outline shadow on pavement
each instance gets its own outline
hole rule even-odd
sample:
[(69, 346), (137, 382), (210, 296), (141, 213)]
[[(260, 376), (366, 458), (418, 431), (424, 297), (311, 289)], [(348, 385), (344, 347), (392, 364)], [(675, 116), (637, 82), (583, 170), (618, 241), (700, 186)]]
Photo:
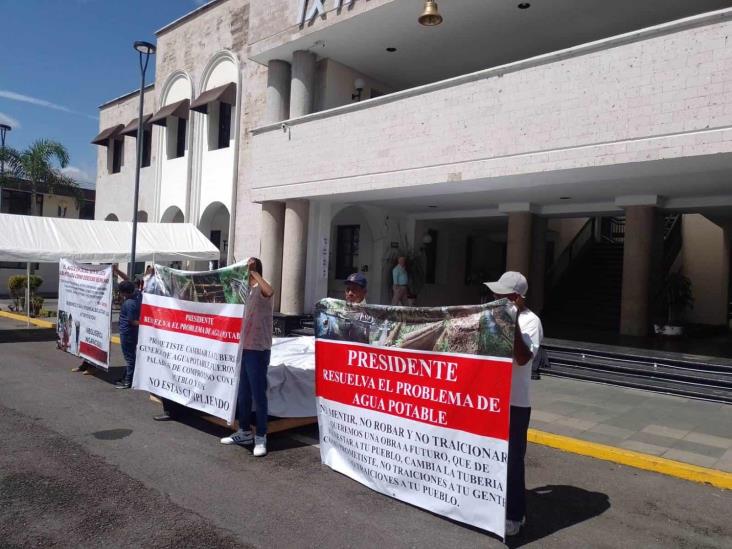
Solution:
[(565, 485), (548, 485), (527, 490), (527, 506), (528, 512), (527, 523), (517, 536), (508, 538), (506, 545), (512, 548), (516, 548), (549, 536), (558, 531), (598, 516), (609, 509), (611, 505), (608, 496), (604, 493), (588, 491), (577, 487)]
[[(125, 372), (125, 366), (110, 366), (108, 370), (106, 371), (101, 368), (91, 367), (91, 375), (95, 378), (110, 384), (114, 384), (124, 376)], [(77, 373), (77, 375), (84, 375), (81, 373)]]
[(58, 337), (54, 328), (42, 328), (32, 327), (30, 328), (4, 329), (0, 329), (0, 343), (14, 343), (55, 341)]

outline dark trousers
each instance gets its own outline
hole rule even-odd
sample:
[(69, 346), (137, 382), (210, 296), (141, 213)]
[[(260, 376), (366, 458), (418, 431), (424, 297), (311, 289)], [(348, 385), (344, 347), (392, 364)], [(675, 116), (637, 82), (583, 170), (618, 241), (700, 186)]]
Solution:
[(270, 350), (262, 351), (244, 349), (242, 353), (242, 358), (237, 407), (237, 418), (241, 429), (248, 430), (250, 425), (252, 406), (252, 398), (256, 404), (256, 436), (264, 436), (267, 432), (267, 414), (268, 410), (267, 397), (267, 370), (270, 360)]
[(126, 382), (131, 383), (133, 378), (135, 366), (137, 343), (137, 336), (121, 335), (121, 349), (126, 363), (126, 367), (124, 379)]
[(524, 407), (510, 406), (510, 425), (507, 476), (507, 503), (506, 516), (507, 520), (520, 521), (524, 518), (526, 511), (525, 480), (525, 457), (527, 445), (527, 433), (531, 411), (531, 407)]
[(171, 400), (161, 397), (160, 398), (162, 402), (164, 411), (172, 418), (180, 419), (185, 417), (191, 410), (185, 406)]

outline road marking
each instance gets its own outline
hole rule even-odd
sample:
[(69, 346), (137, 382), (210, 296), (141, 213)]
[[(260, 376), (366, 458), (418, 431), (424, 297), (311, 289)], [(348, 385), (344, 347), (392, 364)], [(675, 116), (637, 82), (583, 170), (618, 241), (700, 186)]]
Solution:
[(694, 465), (629, 450), (540, 431), (529, 429), (528, 434), (528, 441), (572, 453), (582, 455), (671, 476), (699, 483), (707, 484), (724, 489), (732, 489), (732, 473)]

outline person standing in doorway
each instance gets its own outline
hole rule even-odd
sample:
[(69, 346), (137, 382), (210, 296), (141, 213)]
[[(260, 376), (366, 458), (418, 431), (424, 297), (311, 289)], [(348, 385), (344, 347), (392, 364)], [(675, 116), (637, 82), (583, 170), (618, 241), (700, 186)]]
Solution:
[[(267, 413), (268, 409), (267, 396), (267, 371), (269, 364), (272, 342), (273, 320), (273, 288), (262, 276), (262, 262), (256, 258), (250, 258), (248, 262), (249, 274), (249, 293), (244, 314), (242, 334), (242, 359), (238, 394), (237, 415), (239, 430), (231, 436), (222, 438), (220, 442), (224, 444), (248, 445), (254, 443), (253, 456), (260, 457), (266, 455)], [(253, 399), (256, 404), (256, 436), (252, 435), (250, 424)]]
[(393, 289), (392, 305), (407, 305), (408, 287), (408, 274), (406, 268), (406, 257), (400, 255), (397, 265), (392, 269)]
[(119, 284), (119, 291), (122, 301), (119, 317), (119, 328), (122, 352), (126, 363), (126, 368), (124, 377), (116, 383), (116, 388), (121, 389), (129, 389), (132, 383), (135, 367), (137, 345), (139, 328), (139, 321), (141, 309), (142, 295), (136, 288), (135, 284), (128, 280), (125, 280)]
[(518, 311), (514, 339), (510, 409), (510, 420), (507, 481), (506, 536), (516, 536), (526, 520), (525, 475), (525, 457), (527, 445), (527, 432), (531, 413), (530, 388), (532, 365), (543, 339), (543, 329), (541, 321), (538, 316), (526, 307), (525, 296), (528, 290), (527, 280), (521, 273), (510, 271), (503, 274), (498, 281), (485, 283), (497, 299), (506, 298), (514, 303)]

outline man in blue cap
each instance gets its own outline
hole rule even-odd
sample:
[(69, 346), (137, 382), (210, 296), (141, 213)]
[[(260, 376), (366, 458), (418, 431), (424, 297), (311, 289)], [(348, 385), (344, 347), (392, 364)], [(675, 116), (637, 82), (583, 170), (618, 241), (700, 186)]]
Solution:
[(350, 304), (362, 303), (366, 304), (367, 284), (367, 279), (361, 272), (357, 272), (348, 276), (345, 282), (345, 301)]

